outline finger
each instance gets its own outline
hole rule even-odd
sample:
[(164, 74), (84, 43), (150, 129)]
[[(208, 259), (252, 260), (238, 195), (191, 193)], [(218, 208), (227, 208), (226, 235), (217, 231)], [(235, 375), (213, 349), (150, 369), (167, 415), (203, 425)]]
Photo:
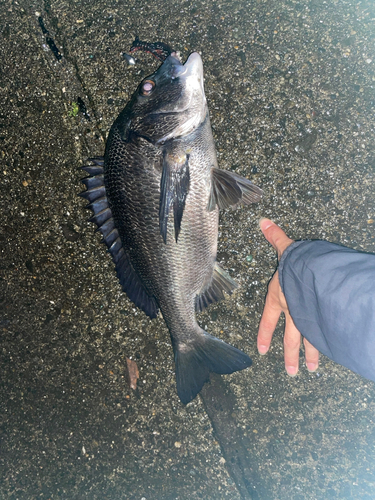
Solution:
[(296, 327), (289, 313), (285, 314), (286, 327), (285, 325), (284, 344), (284, 352), (285, 368), (289, 376), (294, 376), (297, 374), (299, 366), (299, 354), (301, 343), (301, 335), (299, 331)]
[(261, 219), (259, 224), (262, 231), (264, 235), (267, 240), (275, 249), (278, 253), (278, 257), (280, 258), (285, 249), (294, 241), (288, 237), (283, 230), (272, 221), (268, 219)]
[(260, 322), (258, 331), (257, 344), (258, 352), (262, 355), (266, 354), (269, 349), (271, 343), (272, 337), (281, 313), (281, 308), (277, 305), (272, 294), (269, 289), (266, 298), (265, 305)]
[(313, 372), (316, 371), (319, 365), (319, 352), (305, 337), (303, 342), (305, 349), (305, 353), (306, 365), (309, 372)]

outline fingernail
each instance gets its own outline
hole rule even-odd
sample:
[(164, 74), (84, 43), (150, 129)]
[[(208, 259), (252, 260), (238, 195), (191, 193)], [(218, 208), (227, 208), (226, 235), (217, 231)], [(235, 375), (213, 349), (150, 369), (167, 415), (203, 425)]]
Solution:
[(318, 366), (318, 364), (316, 363), (306, 363), (307, 368), (309, 372), (315, 372), (317, 370)]
[(296, 366), (286, 366), (286, 370), (288, 375), (292, 377), (295, 377), (297, 373), (298, 369)]
[[(266, 230), (272, 225), (274, 225), (274, 224), (270, 219), (261, 217), (259, 221), (259, 227), (260, 225), (261, 229)], [(264, 226), (262, 229), (261, 225), (263, 221), (267, 221)]]
[(268, 351), (268, 346), (264, 345), (259, 345), (258, 347), (258, 351), (260, 355), (265, 355)]

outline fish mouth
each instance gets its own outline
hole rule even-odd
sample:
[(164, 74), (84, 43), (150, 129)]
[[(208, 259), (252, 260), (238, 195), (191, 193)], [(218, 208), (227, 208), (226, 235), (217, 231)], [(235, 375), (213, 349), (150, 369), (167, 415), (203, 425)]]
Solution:
[(158, 144), (163, 143), (172, 138), (181, 137), (189, 134), (198, 127), (206, 119), (207, 113), (207, 103), (204, 91), (203, 68), (202, 57), (196, 52), (192, 52), (184, 64), (180, 62), (178, 53), (173, 52), (167, 59), (173, 68), (169, 77), (173, 79), (178, 78), (181, 82), (185, 94), (187, 98), (183, 103), (177, 105), (172, 109), (160, 109), (154, 114), (158, 115), (179, 114), (188, 113), (188, 117), (184, 120), (170, 133), (160, 138), (157, 142)]
[(191, 75), (195, 75), (199, 78), (203, 78), (203, 65), (201, 57), (198, 52), (193, 52), (188, 58), (184, 65), (185, 71), (186, 71)]
[(199, 84), (200, 90), (204, 98), (205, 103), (204, 83), (203, 72), (203, 63), (201, 57), (197, 52), (193, 52), (186, 61), (184, 65), (185, 70), (184, 75), (188, 80), (196, 82)]
[(157, 143), (164, 142), (173, 137), (183, 136), (188, 134), (198, 127), (205, 119), (207, 112), (207, 104), (204, 89), (203, 66), (201, 56), (196, 52), (192, 52), (184, 64), (179, 61), (178, 54), (173, 53), (168, 57), (173, 59), (173, 68), (172, 79), (179, 78), (183, 84), (189, 97), (182, 107), (177, 107), (171, 111), (164, 111), (160, 110), (158, 114), (183, 113), (190, 109), (194, 110), (186, 121), (180, 124), (174, 131), (160, 139)]
[(183, 65), (181, 61), (178, 53), (173, 52), (169, 57), (174, 59), (175, 64), (173, 66), (173, 71), (172, 78), (180, 77), (189, 78), (195, 78), (202, 83), (202, 91), (203, 89), (203, 65), (201, 57), (198, 52), (193, 52), (188, 58)]

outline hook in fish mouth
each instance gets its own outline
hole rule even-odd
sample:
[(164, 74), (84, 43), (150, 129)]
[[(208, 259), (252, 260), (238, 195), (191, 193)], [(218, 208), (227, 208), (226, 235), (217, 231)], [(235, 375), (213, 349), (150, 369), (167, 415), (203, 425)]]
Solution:
[(182, 60), (181, 55), (179, 51), (173, 51), (170, 55), (177, 59), (181, 64), (182, 62)]
[(171, 69), (171, 73), (170, 74), (172, 79), (183, 76), (188, 77), (192, 77), (198, 79), (202, 85), (202, 90), (204, 93), (203, 86), (203, 65), (201, 57), (198, 52), (193, 52), (188, 58), (184, 64), (182, 63), (181, 58), (179, 53), (173, 52), (166, 60), (163, 64), (170, 65)]

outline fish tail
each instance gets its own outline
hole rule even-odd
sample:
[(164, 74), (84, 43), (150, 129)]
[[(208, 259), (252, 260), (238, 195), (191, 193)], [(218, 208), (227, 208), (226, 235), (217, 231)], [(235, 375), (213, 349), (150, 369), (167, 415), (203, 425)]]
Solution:
[(188, 343), (177, 342), (173, 342), (175, 358), (176, 379), (178, 395), (182, 403), (186, 404), (196, 397), (204, 385), (209, 379), (209, 372), (221, 374), (229, 374), (249, 367), (252, 363), (251, 358), (240, 350), (232, 346), (200, 329), (200, 335), (194, 335), (194, 340)]

